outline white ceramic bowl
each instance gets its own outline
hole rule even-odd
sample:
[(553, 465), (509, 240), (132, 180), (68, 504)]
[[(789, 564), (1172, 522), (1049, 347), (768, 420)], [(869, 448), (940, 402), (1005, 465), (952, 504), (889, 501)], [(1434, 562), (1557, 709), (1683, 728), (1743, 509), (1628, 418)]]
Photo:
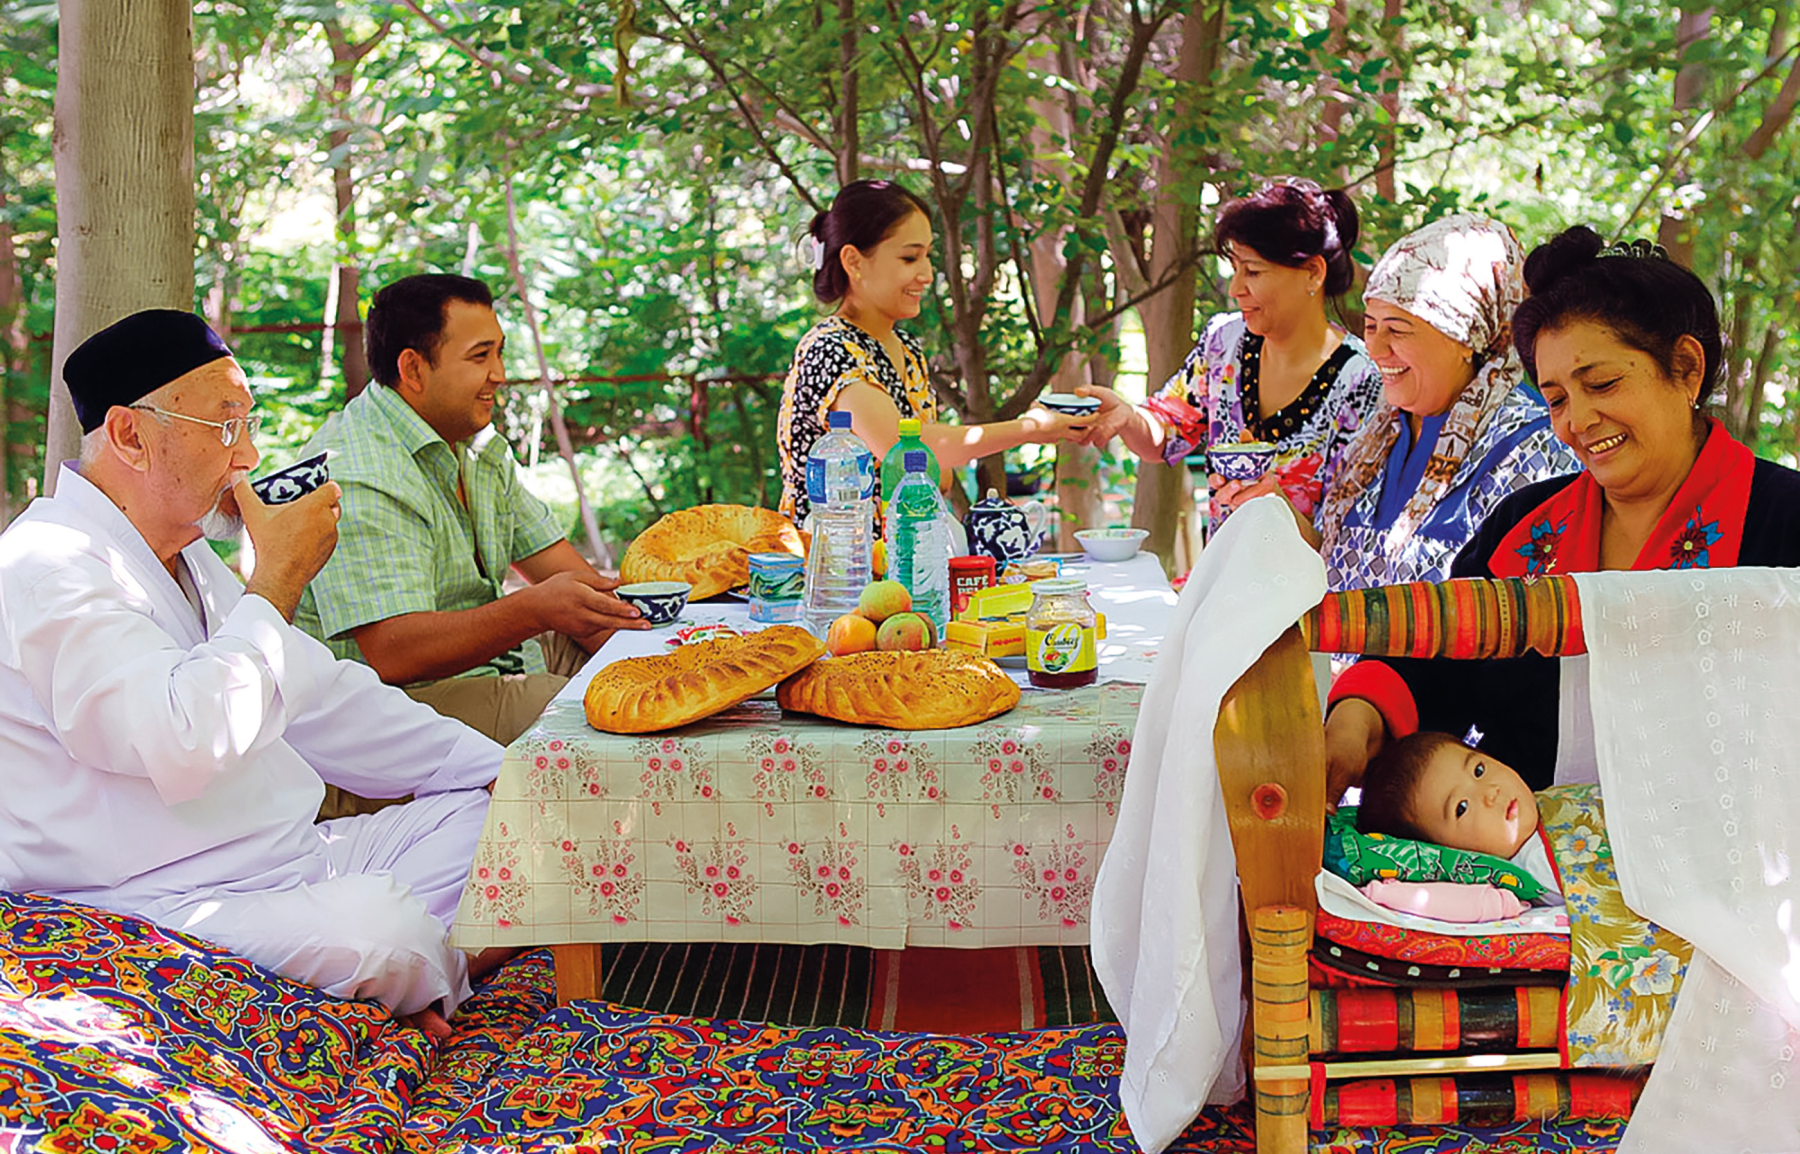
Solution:
[(623, 585), (614, 591), (619, 598), (637, 607), (646, 619), (654, 626), (666, 625), (676, 620), (687, 605), (692, 586), (687, 582), (667, 581), (655, 581)]
[(1074, 535), (1089, 559), (1102, 562), (1124, 561), (1137, 554), (1143, 542), (1148, 536), (1148, 530), (1140, 528), (1080, 529)]

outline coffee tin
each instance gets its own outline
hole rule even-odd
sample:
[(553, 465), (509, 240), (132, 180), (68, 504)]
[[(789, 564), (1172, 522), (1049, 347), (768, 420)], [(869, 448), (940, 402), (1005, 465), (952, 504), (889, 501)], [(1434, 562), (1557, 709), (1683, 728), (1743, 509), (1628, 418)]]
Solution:
[(955, 619), (967, 606), (974, 591), (996, 585), (996, 559), (990, 556), (972, 555), (950, 558), (949, 563), (949, 574), (950, 616)]
[(803, 598), (805, 577), (804, 559), (785, 553), (756, 553), (749, 556), (749, 616), (754, 621), (768, 623), (789, 623), (799, 619)]

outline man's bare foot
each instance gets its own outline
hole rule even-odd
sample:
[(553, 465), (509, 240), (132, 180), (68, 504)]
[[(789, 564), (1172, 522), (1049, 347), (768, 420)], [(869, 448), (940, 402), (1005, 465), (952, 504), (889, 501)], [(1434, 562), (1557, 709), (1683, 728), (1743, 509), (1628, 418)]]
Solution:
[(400, 1017), (399, 1021), (412, 1027), (422, 1030), (437, 1043), (441, 1044), (448, 1041), (452, 1034), (452, 1029), (443, 1015), (434, 1006), (426, 1008)]
[(496, 970), (506, 962), (526, 951), (527, 947), (494, 946), (483, 950), (468, 959), (468, 975), (471, 983), (481, 980)]

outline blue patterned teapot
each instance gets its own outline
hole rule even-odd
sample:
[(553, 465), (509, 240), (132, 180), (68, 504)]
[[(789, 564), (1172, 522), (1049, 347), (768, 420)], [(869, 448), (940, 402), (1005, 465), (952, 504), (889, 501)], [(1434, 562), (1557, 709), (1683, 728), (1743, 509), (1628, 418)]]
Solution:
[(1015, 505), (999, 497), (996, 490), (990, 488), (985, 498), (972, 505), (965, 521), (971, 554), (991, 556), (1001, 565), (1027, 557), (1037, 551), (1048, 527), (1045, 507), (1035, 500)]

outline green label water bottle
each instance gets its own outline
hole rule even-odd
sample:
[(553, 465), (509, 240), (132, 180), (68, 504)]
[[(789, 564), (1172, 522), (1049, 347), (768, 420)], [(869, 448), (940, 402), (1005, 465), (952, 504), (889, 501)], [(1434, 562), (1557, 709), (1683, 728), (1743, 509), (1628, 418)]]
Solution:
[(904, 456), (907, 451), (923, 451), (926, 456), (926, 472), (934, 485), (939, 483), (941, 476), (939, 462), (924, 442), (921, 435), (921, 420), (914, 418), (902, 418), (899, 423), (900, 440), (884, 455), (881, 466), (881, 499), (884, 508), (904, 473)]

